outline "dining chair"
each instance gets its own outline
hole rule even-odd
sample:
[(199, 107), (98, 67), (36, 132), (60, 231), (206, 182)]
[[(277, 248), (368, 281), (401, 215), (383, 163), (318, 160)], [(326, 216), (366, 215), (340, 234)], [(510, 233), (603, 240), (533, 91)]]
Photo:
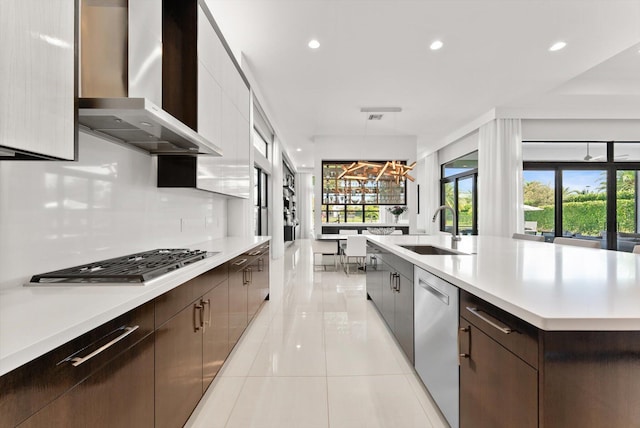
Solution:
[(544, 242), (544, 236), (540, 235), (533, 235), (518, 233), (513, 233), (512, 238), (515, 239), (533, 241)]
[[(339, 235), (356, 235), (358, 234), (358, 230), (356, 229), (339, 229), (338, 231)], [(346, 241), (347, 240), (343, 239), (339, 241), (339, 246), (341, 253), (344, 253), (344, 250), (346, 246)]]
[(640, 254), (640, 245), (635, 245), (633, 248), (633, 249), (632, 253), (636, 254)]
[(355, 258), (357, 264), (364, 266), (364, 261), (366, 257), (366, 249), (367, 237), (360, 235), (351, 235), (347, 237), (347, 241), (346, 246), (343, 251), (342, 258), (342, 263), (346, 274), (349, 275), (349, 260)]
[[(333, 256), (334, 262), (334, 270), (337, 270), (338, 260), (337, 247), (334, 241), (328, 241), (314, 240), (312, 243), (313, 259), (313, 263), (314, 271), (316, 267), (322, 266), (326, 270), (326, 265), (322, 264), (322, 256), (327, 255)], [(320, 258), (320, 264), (316, 264), (316, 258), (319, 254)]]
[(553, 242), (555, 244), (564, 245), (577, 246), (597, 249), (601, 248), (600, 241), (592, 240), (588, 240), (573, 238), (560, 237), (556, 237)]

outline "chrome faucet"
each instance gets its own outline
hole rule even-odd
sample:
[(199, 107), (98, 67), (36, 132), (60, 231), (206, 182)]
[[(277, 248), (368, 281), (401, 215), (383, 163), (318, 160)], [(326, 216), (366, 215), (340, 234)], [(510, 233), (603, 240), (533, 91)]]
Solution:
[(431, 221), (435, 223), (437, 217), (440, 212), (446, 210), (450, 210), (452, 215), (453, 224), (451, 234), (452, 248), (456, 248), (457, 242), (461, 240), (460, 236), (456, 235), (455, 231), (457, 223), (457, 217), (454, 209), (447, 205), (443, 205), (438, 207), (435, 212)]

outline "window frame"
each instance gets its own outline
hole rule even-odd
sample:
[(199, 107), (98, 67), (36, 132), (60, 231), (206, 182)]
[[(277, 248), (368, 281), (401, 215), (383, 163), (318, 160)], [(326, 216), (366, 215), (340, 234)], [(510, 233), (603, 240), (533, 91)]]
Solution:
[[(255, 230), (256, 236), (263, 236), (268, 234), (268, 208), (269, 190), (268, 186), (269, 176), (261, 167), (254, 165), (254, 174), (257, 174), (257, 181), (255, 188), (256, 195), (254, 195), (254, 209), (256, 213), (256, 220), (257, 230)], [(262, 230), (264, 224), (267, 230)], [(264, 215), (267, 218), (263, 218)]]
[[(446, 193), (445, 186), (449, 183), (453, 183), (454, 199), (454, 206), (452, 207), (456, 214), (456, 224), (453, 226), (455, 234), (459, 234), (459, 181), (471, 178), (472, 180), (471, 200), (472, 204), (472, 235), (478, 235), (478, 197), (477, 193), (478, 177), (478, 167), (469, 169), (463, 172), (445, 177), (445, 171), (446, 165), (472, 154), (478, 150), (466, 154), (457, 158), (441, 164), (440, 178), (440, 199), (441, 205), (446, 205)], [(440, 214), (440, 231), (446, 231), (446, 211)]]
[[(344, 165), (348, 166), (357, 161), (349, 160), (332, 160), (330, 161), (322, 161), (322, 167), (321, 171), (322, 177), (322, 188), (321, 211), (328, 223), (330, 217), (328, 212), (337, 212), (341, 210), (329, 210), (330, 205), (333, 207), (342, 205), (343, 207), (339, 223), (347, 223), (347, 212), (354, 212), (347, 209), (347, 207), (359, 207), (362, 213), (361, 218), (359, 223), (363, 223), (377, 224), (375, 223), (366, 221), (366, 207), (375, 206), (382, 207), (386, 206), (407, 205), (407, 178), (401, 180), (402, 185), (397, 185), (402, 187), (403, 199), (402, 203), (398, 202), (381, 203), (377, 197), (376, 203), (366, 203), (364, 194), (362, 194), (362, 203), (348, 203), (346, 200), (342, 202), (337, 201), (333, 202), (329, 201), (325, 198), (326, 192), (325, 178), (324, 173), (325, 169), (325, 165)], [(374, 160), (369, 162), (384, 163), (388, 161), (384, 161)], [(406, 166), (407, 161), (395, 161)], [(379, 207), (378, 215), (381, 210)], [(354, 223), (352, 220), (348, 223)], [(379, 195), (379, 191), (375, 194)]]
[[(614, 151), (616, 143), (638, 143), (634, 141), (545, 141), (527, 140), (522, 143), (544, 143), (553, 144), (554, 142), (583, 144), (588, 143), (606, 143), (606, 160), (597, 162), (579, 161), (562, 161), (558, 162), (548, 161), (523, 161), (523, 171), (532, 170), (554, 171), (555, 176), (554, 185), (554, 237), (562, 237), (563, 227), (563, 202), (562, 198), (563, 180), (563, 171), (580, 170), (606, 171), (607, 175), (606, 191), (607, 195), (606, 204), (606, 229), (607, 235), (606, 248), (610, 250), (617, 250), (617, 196), (616, 179), (618, 171), (633, 170), (640, 170), (640, 161), (616, 161)], [(640, 227), (636, 215), (636, 231)], [(640, 197), (640, 194), (636, 194), (636, 198)]]

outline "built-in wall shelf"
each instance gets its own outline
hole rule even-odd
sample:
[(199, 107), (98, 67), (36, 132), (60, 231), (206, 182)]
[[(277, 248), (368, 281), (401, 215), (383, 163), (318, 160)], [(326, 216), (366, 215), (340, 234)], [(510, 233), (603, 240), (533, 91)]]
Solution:
[(295, 185), (295, 175), (292, 168), (285, 162), (283, 162), (283, 201), (284, 215), (284, 238), (285, 242), (294, 241), (296, 238), (298, 226), (296, 202), (297, 204)]

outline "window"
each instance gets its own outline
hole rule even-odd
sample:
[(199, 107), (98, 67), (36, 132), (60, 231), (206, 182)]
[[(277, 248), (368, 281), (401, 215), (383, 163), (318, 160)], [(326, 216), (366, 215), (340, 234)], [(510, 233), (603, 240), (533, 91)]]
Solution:
[(441, 204), (451, 206), (456, 213), (457, 219), (457, 225), (454, 225), (451, 213), (448, 211), (441, 212), (441, 225), (440, 230), (449, 232), (453, 231), (460, 234), (469, 235), (477, 235), (477, 187), (478, 165), (478, 152), (476, 151), (456, 159), (443, 165), (441, 173)]
[(323, 175), (322, 212), (321, 217), (323, 223), (378, 223), (385, 220), (387, 214), (381, 214), (381, 205), (406, 205), (406, 179), (397, 181), (385, 179), (375, 180), (376, 175), (372, 174), (368, 180), (338, 178), (346, 168), (355, 161), (341, 161), (339, 162), (322, 162)]
[(523, 146), (524, 168), (524, 203), (525, 229), (527, 233), (544, 235), (547, 241), (551, 241), (557, 236), (563, 236), (600, 241), (602, 248), (632, 251), (634, 245), (640, 245), (639, 220), (638, 178), (640, 171), (640, 144), (621, 142), (525, 142)]
[(255, 211), (254, 220), (255, 220), (254, 231), (254, 236), (261, 236), (268, 235), (268, 194), (267, 190), (268, 182), (268, 176), (264, 171), (257, 167), (254, 167), (254, 213)]
[(254, 148), (266, 158), (268, 158), (268, 144), (259, 132), (257, 132), (254, 127), (253, 135), (254, 134), (253, 142)]
[(254, 107), (253, 112), (254, 127), (253, 138), (253, 144), (256, 150), (266, 158), (270, 158), (269, 153), (270, 144), (274, 142), (275, 133), (258, 101), (254, 97), (253, 104)]

